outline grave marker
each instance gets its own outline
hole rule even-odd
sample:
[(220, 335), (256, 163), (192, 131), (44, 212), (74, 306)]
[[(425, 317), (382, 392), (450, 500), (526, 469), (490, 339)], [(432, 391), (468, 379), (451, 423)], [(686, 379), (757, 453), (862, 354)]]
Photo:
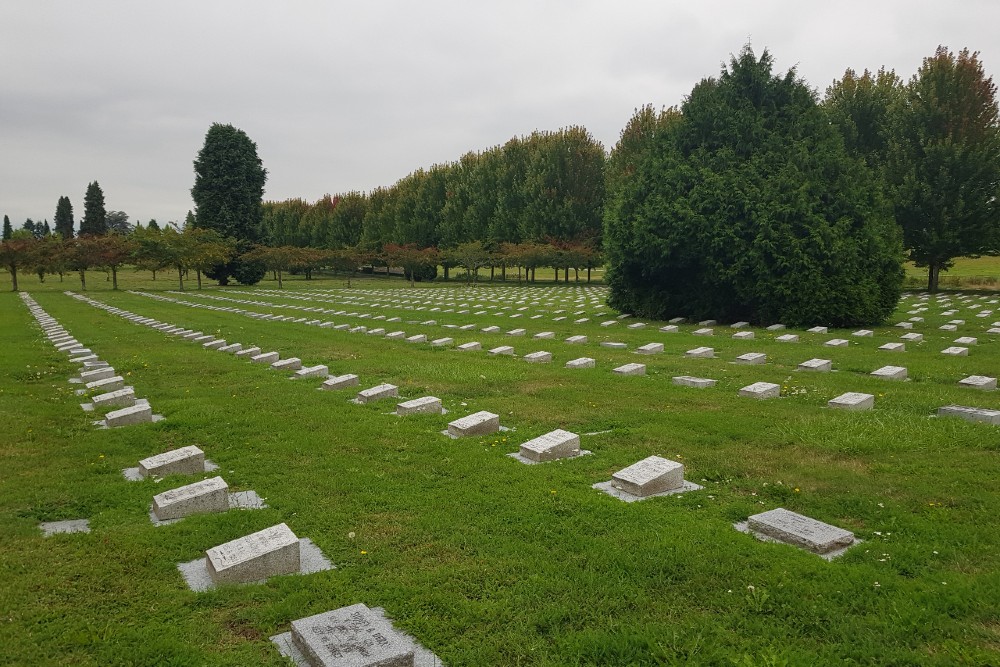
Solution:
[(195, 514), (224, 512), (229, 509), (228, 492), (228, 486), (222, 477), (215, 477), (157, 494), (153, 499), (153, 513), (158, 520), (163, 521), (178, 519)]
[(674, 385), (698, 388), (709, 388), (716, 385), (717, 381), (712, 379), (692, 377), (693, 376), (675, 376), (672, 379)]
[(853, 411), (861, 411), (873, 409), (874, 404), (874, 395), (864, 393), (852, 392), (848, 392), (828, 401), (828, 406), (831, 408), (848, 410)]
[(130, 406), (111, 411), (106, 414), (104, 422), (108, 427), (117, 427), (152, 422), (153, 418), (151, 405), (137, 403)]
[(320, 388), (324, 390), (333, 390), (356, 386), (359, 384), (358, 376), (353, 374), (347, 374), (330, 378), (323, 383)]
[(173, 474), (197, 474), (205, 471), (205, 459), (204, 452), (196, 446), (190, 445), (141, 460), (138, 466), (139, 473), (142, 477), (155, 476), (162, 477)]
[(643, 364), (633, 363), (629, 363), (613, 369), (613, 373), (626, 376), (638, 376), (646, 374), (646, 366)]
[(798, 364), (799, 370), (819, 372), (828, 372), (832, 370), (832, 362), (829, 360), (814, 358)]
[(997, 378), (993, 377), (973, 375), (962, 379), (957, 383), (961, 386), (988, 391), (997, 389)]
[(657, 456), (650, 456), (627, 467), (613, 474), (611, 484), (615, 488), (638, 497), (646, 497), (656, 494), (683, 488), (683, 464)]
[(441, 399), (431, 396), (426, 396), (397, 404), (396, 411), (397, 415), (403, 416), (414, 414), (441, 414), (443, 409)]
[(497, 432), (500, 428), (499, 419), (499, 415), (484, 411), (480, 411), (451, 422), (448, 424), (447, 433), (452, 436), (457, 437), (483, 435)]
[(881, 379), (900, 381), (907, 379), (907, 370), (905, 367), (891, 366), (884, 366), (872, 372), (871, 375)]
[(398, 387), (389, 383), (385, 383), (360, 391), (357, 395), (355, 401), (360, 404), (366, 404), (374, 401), (392, 397), (398, 397)]
[(565, 368), (570, 369), (593, 368), (595, 367), (595, 359), (583, 357), (569, 361), (565, 364)]
[(648, 355), (661, 354), (664, 350), (664, 345), (661, 343), (649, 343), (636, 348), (636, 354)]
[(557, 429), (522, 444), (519, 452), (522, 457), (538, 463), (576, 456), (580, 454), (580, 439), (579, 435), (560, 429)]
[(780, 397), (780, 385), (766, 382), (757, 382), (739, 389), (738, 395), (742, 397), (748, 397), (762, 400)]
[(413, 645), (393, 629), (392, 625), (383, 617), (376, 614), (365, 605), (360, 603), (291, 622), (290, 643), (305, 657), (309, 667), (415, 667)]
[(741, 365), (760, 365), (766, 363), (766, 354), (762, 353), (751, 353), (753, 352), (740, 355), (735, 358), (734, 363)]
[(530, 363), (550, 363), (552, 360), (552, 353), (545, 351), (538, 351), (524, 355), (523, 359)]
[(685, 353), (685, 357), (690, 358), (714, 358), (714, 348), (706, 347), (699, 347), (688, 351)]
[(750, 516), (747, 523), (748, 527), (751, 531), (818, 554), (827, 554), (853, 545), (856, 540), (853, 533), (782, 508)]
[(286, 524), (282, 523), (272, 527), (220, 545), (207, 550), (206, 557), (208, 572), (214, 583), (249, 583), (263, 580), (276, 575), (298, 573), (300, 568), (300, 549), (299, 540)]

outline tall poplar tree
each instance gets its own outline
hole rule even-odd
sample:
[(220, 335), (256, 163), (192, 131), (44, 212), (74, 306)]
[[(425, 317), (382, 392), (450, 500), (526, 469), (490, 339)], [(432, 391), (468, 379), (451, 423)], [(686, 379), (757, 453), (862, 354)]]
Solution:
[(6, 241), (12, 238), (13, 234), (13, 229), (8, 216), (4, 215), (3, 223), (2, 238), (3, 241)]
[(940, 272), (951, 267), (956, 257), (975, 256), (1000, 251), (1000, 131), (995, 84), (986, 75), (978, 54), (963, 48), (957, 55), (940, 45), (934, 55), (925, 60), (906, 88), (904, 103), (898, 115), (889, 168), (897, 219), (902, 226), (904, 247), (917, 266), (928, 267), (928, 290), (937, 291)]
[(81, 220), (79, 232), (80, 236), (90, 235), (99, 236), (107, 233), (107, 226), (104, 193), (96, 180), (89, 184), (85, 195), (84, 210), (84, 215)]
[(74, 227), (73, 208), (70, 200), (68, 196), (61, 196), (58, 201), (54, 219), (55, 233), (61, 235), (63, 239), (69, 239), (73, 238), (74, 232)]

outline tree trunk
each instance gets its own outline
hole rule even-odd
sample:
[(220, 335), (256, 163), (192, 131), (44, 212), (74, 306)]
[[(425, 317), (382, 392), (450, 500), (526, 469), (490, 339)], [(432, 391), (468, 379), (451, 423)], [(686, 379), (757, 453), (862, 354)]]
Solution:
[(506, 276), (506, 263), (502, 263), (504, 264), (501, 264), (501, 280), (505, 283), (507, 279)]
[(85, 271), (86, 270), (82, 269), (78, 271), (80, 276), (81, 282), (82, 290), (86, 292), (86, 286)]
[(153, 270), (152, 273), (152, 280), (155, 281), (156, 279), (156, 270)]
[(116, 267), (112, 267), (111, 272), (112, 270), (112, 276), (113, 290), (117, 290), (118, 289), (117, 280), (117, 271)]
[(522, 281), (521, 265), (518, 265), (518, 283), (520, 284)]
[(446, 281), (449, 279), (449, 266), (444, 264), (443, 269), (443, 276)]
[(60, 282), (63, 282), (64, 276), (63, 272), (59, 271)]
[(932, 293), (938, 293), (939, 282), (940, 266), (932, 261), (928, 266), (928, 291)]
[(179, 288), (180, 291), (184, 291), (183, 279), (184, 277), (183, 273), (183, 269), (179, 266), (178, 266)]
[(569, 267), (567, 266), (568, 267), (564, 267), (564, 283), (568, 283), (569, 281)]
[(197, 286), (198, 290), (202, 290), (202, 278), (201, 271), (197, 269), (196, 273), (197, 279)]
[(17, 270), (16, 265), (12, 264), (8, 266), (12, 277), (12, 291), (19, 292), (18, 288), (17, 275)]
[(574, 268), (575, 282), (578, 283), (580, 282), (579, 273), (579, 269), (575, 267)]
[(591, 281), (591, 269), (589, 266), (587, 269), (587, 283), (590, 283)]
[(493, 282), (495, 277), (495, 266), (491, 265), (490, 270), (491, 268), (490, 275), (490, 282)]
[(278, 284), (279, 289), (283, 289), (282, 276), (282, 272), (280, 269), (276, 271), (276, 276)]

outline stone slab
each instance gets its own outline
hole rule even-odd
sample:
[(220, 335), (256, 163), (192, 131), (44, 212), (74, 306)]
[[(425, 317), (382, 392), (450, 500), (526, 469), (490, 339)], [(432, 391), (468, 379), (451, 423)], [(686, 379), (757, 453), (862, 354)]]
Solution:
[(738, 395), (742, 397), (748, 397), (762, 400), (780, 397), (780, 385), (766, 382), (758, 382), (744, 387), (739, 390)]
[(499, 415), (485, 411), (480, 411), (453, 421), (449, 423), (446, 433), (454, 437), (460, 437), (484, 435), (494, 433), (500, 430)]
[(871, 410), (874, 405), (874, 395), (856, 392), (847, 392), (828, 401), (828, 406), (832, 408), (856, 411)]
[(922, 342), (924, 339), (923, 334), (914, 332), (910, 332), (912, 333), (907, 333), (900, 336), (901, 339), (908, 342), (915, 342), (913, 343)]
[(414, 414), (441, 414), (443, 409), (442, 402), (439, 398), (432, 396), (427, 396), (399, 403), (396, 407), (396, 414), (402, 416)]
[(565, 338), (565, 342), (571, 344), (584, 344), (588, 342), (588, 337), (584, 335), (576, 335)]
[(906, 367), (890, 366), (892, 365), (879, 368), (872, 372), (871, 375), (881, 379), (899, 381), (906, 380), (908, 375)]
[(253, 363), (269, 364), (269, 365), (279, 361), (280, 357), (279, 352), (269, 352), (255, 355), (250, 357), (250, 361)]
[(973, 375), (962, 379), (958, 384), (963, 387), (973, 388), (986, 391), (995, 390), (997, 387), (997, 378), (986, 376)]
[(740, 365), (760, 365), (766, 363), (766, 353), (746, 353), (736, 357), (733, 363)]
[(798, 369), (803, 371), (824, 372), (828, 372), (832, 370), (832, 360), (813, 358), (799, 364)]
[(717, 381), (713, 379), (693, 377), (691, 376), (676, 376), (671, 379), (674, 385), (698, 388), (709, 388), (716, 385)]
[(664, 345), (661, 343), (657, 343), (650, 343), (640, 346), (636, 350), (636, 354), (648, 355), (661, 354), (664, 350)]
[(291, 377), (294, 379), (313, 378), (325, 378), (329, 376), (329, 368), (325, 365), (315, 365), (298, 369)]
[(366, 404), (374, 401), (392, 397), (398, 397), (398, 387), (387, 383), (383, 383), (367, 389), (360, 391), (354, 401), (360, 404)]
[(178, 519), (195, 514), (225, 512), (230, 508), (228, 486), (222, 477), (217, 476), (163, 492), (154, 496), (152, 508), (152, 512), (159, 521)]
[(320, 388), (324, 390), (333, 390), (356, 386), (359, 384), (359, 379), (357, 375), (351, 374), (346, 374), (340, 376), (332, 377), (325, 381)]
[(619, 375), (631, 376), (646, 375), (646, 364), (630, 363), (614, 368), (612, 372)]
[(219, 352), (234, 354), (242, 350), (242, 345), (239, 343), (233, 343), (217, 348)]
[(301, 359), (294, 357), (273, 362), (270, 367), (275, 370), (298, 370), (302, 368), (302, 364)]
[(943, 349), (941, 353), (945, 355), (952, 356), (968, 356), (969, 349), (965, 347), (954, 346)]
[(836, 339), (836, 338), (825, 342), (823, 346), (830, 347), (846, 347), (849, 345), (849, 341), (845, 339)]
[(530, 363), (550, 363), (552, 360), (552, 353), (545, 351), (538, 351), (524, 355), (523, 359)]
[(418, 334), (405, 338), (406, 342), (415, 343), (425, 343), (428, 339), (426, 335), (422, 334)]
[(828, 327), (824, 326), (816, 326), (808, 329), (807, 330), (808, 333), (821, 334), (828, 334)]
[(738, 340), (751, 340), (755, 339), (755, 332), (751, 331), (740, 331), (732, 335), (732, 338)]
[(785, 334), (776, 337), (775, 340), (779, 342), (796, 343), (800, 340), (798, 335), (794, 334)]
[(611, 482), (613, 487), (632, 495), (642, 497), (682, 488), (683, 484), (683, 464), (657, 456), (650, 456), (614, 473)]
[(544, 462), (577, 456), (580, 452), (580, 438), (577, 434), (561, 429), (557, 429), (521, 444), (519, 454), (523, 457), (536, 462)]
[(706, 347), (699, 347), (687, 351), (684, 357), (691, 358), (714, 358), (714, 348)]
[(85, 384), (113, 377), (117, 374), (114, 368), (110, 366), (89, 370), (85, 370), (80, 373), (80, 378)]
[(766, 327), (767, 332), (768, 331), (777, 331), (785, 329), (787, 327), (783, 324), (773, 324)]
[(956, 345), (967, 346), (977, 345), (978, 339), (974, 337), (969, 337), (966, 336), (957, 338), (953, 341)]
[(479, 342), (469, 342), (457, 346), (455, 349), (459, 351), (479, 351), (483, 348)]
[(663, 333), (679, 333), (679, 327), (675, 325), (666, 325), (658, 330)]
[(509, 356), (514, 356), (514, 348), (510, 346), (499, 346), (489, 350), (488, 354), (492, 356), (498, 356), (502, 355)]
[(206, 465), (204, 452), (198, 446), (191, 445), (143, 459), (139, 463), (139, 471), (142, 477), (153, 476), (162, 477), (173, 474), (197, 474), (205, 471)]
[(879, 350), (893, 352), (905, 352), (905, 343), (891, 342), (890, 343), (886, 343), (878, 347)]
[(92, 405), (95, 410), (100, 410), (107, 409), (111, 407), (128, 407), (137, 403), (133, 387), (126, 387), (121, 389), (96, 395), (92, 397)]
[(90, 533), (89, 519), (76, 519), (74, 520), (67, 520), (48, 522), (44, 522), (39, 525), (44, 537), (49, 537), (56, 534), (71, 533)]
[(108, 412), (105, 416), (104, 423), (109, 428), (146, 423), (154, 422), (151, 406), (147, 404), (141, 404), (137, 402), (136, 404)]
[(125, 387), (123, 376), (114, 376), (87, 383), (84, 387), (86, 393), (105, 393), (111, 391), (116, 391)]
[(1000, 425), (1000, 410), (953, 405), (949, 405), (938, 408), (937, 413), (938, 416), (952, 416), (976, 423), (985, 423), (995, 425)]
[(257, 347), (250, 347), (239, 350), (234, 353), (236, 357), (246, 357), (251, 358), (261, 353), (261, 348)]
[(550, 331), (544, 331), (538, 333), (533, 336), (534, 339), (555, 339), (555, 333)]
[(271, 576), (295, 573), (300, 570), (300, 541), (286, 524), (282, 523), (271, 527), (211, 548), (206, 551), (206, 564), (210, 575), (214, 583), (247, 583), (264, 580)]
[(432, 340), (430, 344), (434, 347), (443, 347), (452, 345), (454, 342), (453, 338), (447, 337)]
[[(323, 554), (321, 550), (308, 538), (299, 538), (299, 570), (291, 574), (304, 575), (326, 570), (334, 569), (335, 567)], [(215, 588), (216, 584), (212, 577), (207, 564), (207, 558), (203, 557), (190, 562), (177, 564), (178, 569), (190, 589), (196, 592), (201, 592)]]
[(825, 554), (852, 546), (855, 542), (855, 535), (851, 532), (782, 508), (777, 509), (750, 516), (747, 522), (747, 527), (751, 531), (818, 554)]
[(862, 329), (863, 330), (858, 330), (852, 333), (852, 336), (859, 337), (873, 337), (874, 332), (870, 330)]
[(412, 667), (414, 663), (414, 653), (411, 643), (402, 640), (385, 618), (374, 613), (361, 603), (291, 622), (291, 642), (306, 657), (308, 664), (318, 667)]
[(203, 343), (203, 347), (207, 349), (221, 349), (227, 345), (227, 341), (223, 339), (217, 339)]
[(583, 357), (568, 361), (565, 365), (565, 368), (570, 369), (594, 368), (596, 363), (594, 359), (585, 357)]
[(714, 329), (710, 328), (700, 328), (692, 332), (692, 335), (701, 336), (714, 336)]
[(610, 349), (627, 349), (627, 344), (622, 342), (608, 341), (602, 341), (599, 346)]

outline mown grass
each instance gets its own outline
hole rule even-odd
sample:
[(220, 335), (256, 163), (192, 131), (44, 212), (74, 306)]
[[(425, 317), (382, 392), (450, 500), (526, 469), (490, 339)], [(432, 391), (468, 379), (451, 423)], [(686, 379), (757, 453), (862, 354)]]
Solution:
[[(917, 326), (927, 340), (898, 355), (875, 349), (904, 332), (888, 325), (840, 350), (821, 343), (851, 333), (801, 334), (798, 344), (779, 343), (761, 329), (756, 341), (734, 342), (722, 325), (713, 338), (659, 332), (598, 325), (526, 317), (553, 307), (534, 306), (520, 318), (330, 304), (289, 298), (322, 289), (336, 301), (344, 281), (290, 281), (286, 296), (241, 288), (164, 295), (187, 301), (293, 315), (277, 305), (312, 305), (402, 317), (398, 325), (325, 314), (324, 319), (514, 347), (518, 354), (548, 349), (555, 361), (544, 366), (284, 322), (268, 322), (108, 290), (91, 278), (90, 296), (138, 313), (359, 375), (363, 386), (392, 381), (404, 397), (440, 396), (450, 415), (396, 418), (391, 401), (362, 406), (347, 402), (354, 392), (317, 392), (318, 380), (289, 381), (286, 376), (128, 322), (61, 294), (57, 280), (39, 288), (24, 281), (42, 307), (122, 373), (166, 420), (159, 424), (95, 431), (66, 380), (75, 369), (44, 340), (18, 297), (2, 293), (0, 408), (6, 420), (0, 435), (0, 589), (4, 600), (0, 639), (6, 661), (21, 665), (284, 665), (268, 639), (294, 619), (359, 601), (380, 607), (450, 665), (780, 665), (784, 664), (983, 665), (1000, 663), (1000, 518), (997, 477), (998, 428), (929, 416), (947, 402), (997, 408), (997, 394), (959, 388), (956, 381), (969, 374), (996, 375), (1000, 353), (988, 322), (965, 310), (951, 317), (932, 307)], [(337, 570), (196, 594), (186, 589), (175, 567), (207, 548), (282, 521), (320, 546)], [(126, 482), (119, 471), (154, 453), (190, 443), (203, 447), (232, 488), (257, 490), (271, 508), (192, 518), (155, 528), (146, 516), (152, 495), (190, 480)], [(853, 530), (865, 541), (832, 563), (789, 547), (758, 542), (730, 527), (753, 513), (781, 506)], [(650, 453), (680, 460), (705, 491), (623, 504), (589, 487)], [(592, 456), (561, 463), (524, 467), (505, 456), (521, 443), (556, 427), (580, 432)], [(438, 434), (450, 419), (481, 409), (497, 412), (512, 432), (453, 441)], [(398, 280), (370, 279), (359, 287), (434, 296), (446, 291), (474, 304), (505, 288), (423, 285), (410, 291)], [(863, 413), (832, 412), (825, 401), (845, 391), (876, 393), (876, 410)], [(41, 538), (37, 522), (87, 517), (92, 533)], [(737, 397), (737, 389), (759, 379), (783, 384), (783, 398), (761, 402)], [(599, 347), (600, 340), (665, 343), (665, 354), (647, 357)], [(527, 339), (441, 327), (471, 322), (529, 329)], [(959, 334), (980, 337), (969, 357), (954, 359), (939, 354)], [(867, 373), (888, 363), (909, 368), (910, 382), (881, 382)], [(671, 375), (714, 377), (719, 385), (706, 391), (672, 386)], [(798, 372), (796, 364), (813, 357), (832, 359), (836, 373)], [(646, 377), (614, 377), (609, 369), (634, 360), (649, 365)], [(733, 366), (732, 357), (751, 350), (768, 353), (766, 366)], [(684, 360), (682, 351), (701, 345), (716, 347), (717, 359)], [(125, 276), (122, 287), (161, 290), (174, 284)], [(562, 364), (581, 355), (597, 358), (596, 369), (567, 371)], [(272, 308), (211, 300), (212, 295), (271, 302)], [(955, 316), (968, 322), (953, 334), (936, 328)], [(568, 345), (561, 340), (577, 332), (591, 337), (587, 345)], [(556, 340), (531, 340), (541, 330), (556, 331)]]

